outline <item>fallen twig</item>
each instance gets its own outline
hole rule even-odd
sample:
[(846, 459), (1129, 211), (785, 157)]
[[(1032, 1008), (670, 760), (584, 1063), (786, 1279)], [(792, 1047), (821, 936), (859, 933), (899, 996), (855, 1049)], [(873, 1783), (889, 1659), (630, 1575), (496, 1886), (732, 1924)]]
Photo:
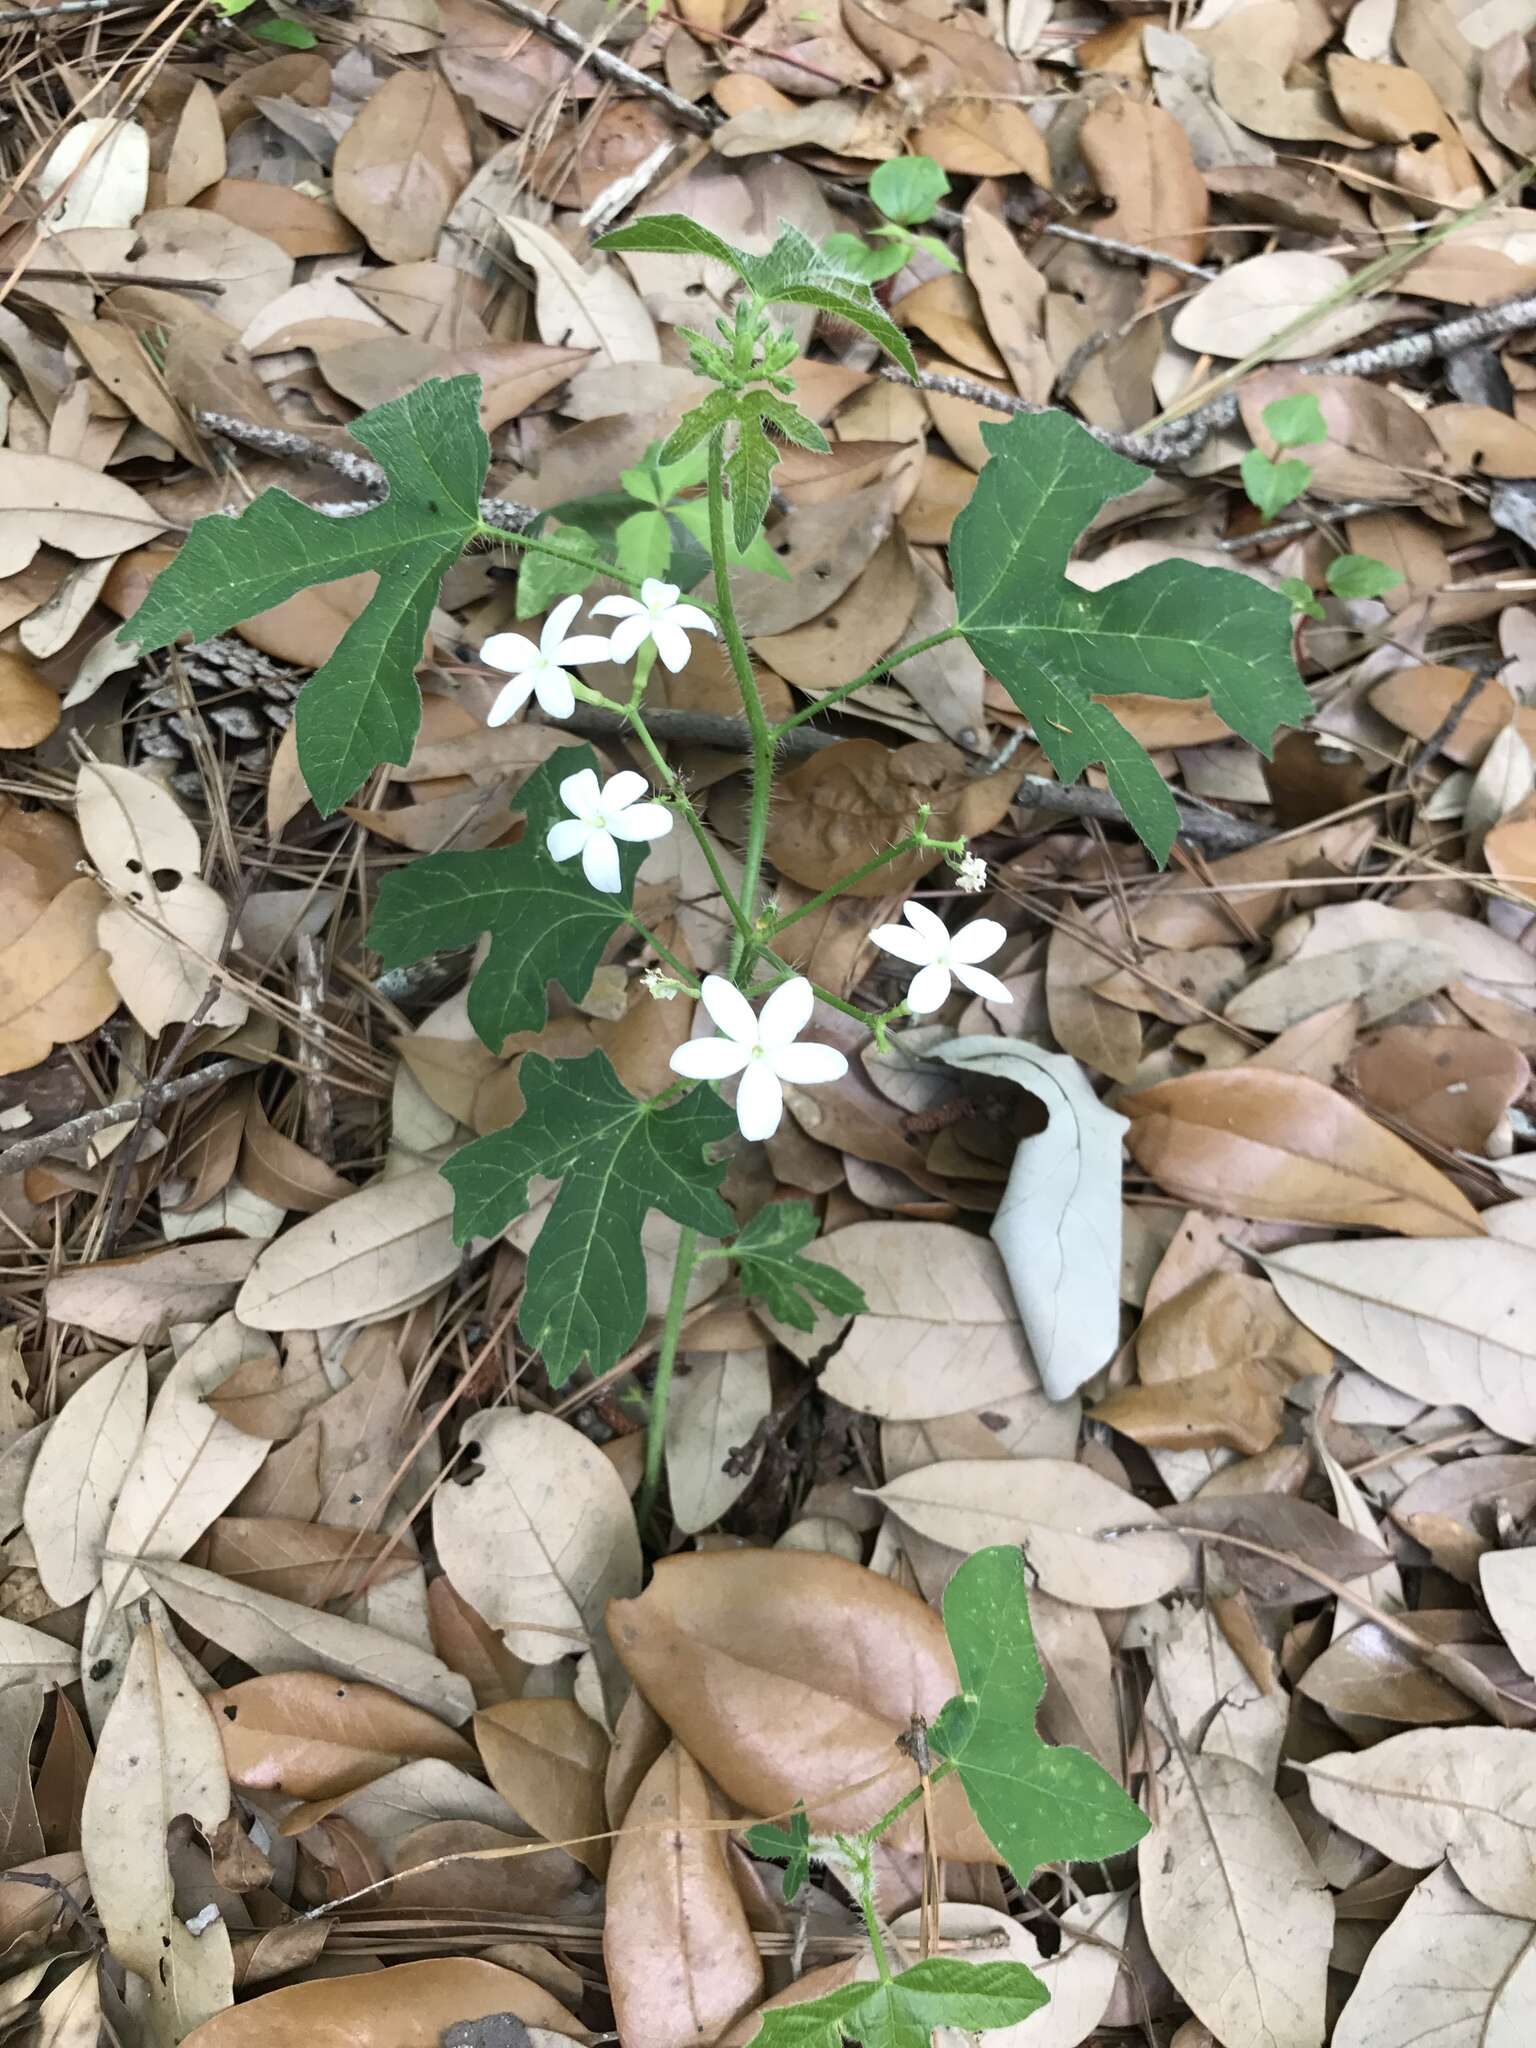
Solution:
[(600, 76), (652, 98), (669, 111), (673, 117), (697, 133), (710, 134), (722, 119), (712, 109), (695, 105), (666, 84), (620, 58), (525, 0), (491, 0), (491, 4), (542, 36)]
[[(15, 1142), (0, 1151), (0, 1176), (14, 1175), (48, 1158), (62, 1156), (102, 1131), (140, 1118), (150, 1094), (145, 1094), (128, 1100), (101, 1105), (37, 1136)], [(162, 1108), (231, 1079), (257, 1071), (255, 1062), (229, 1057), (187, 1075), (159, 1084), (155, 1092), (155, 1108)]]

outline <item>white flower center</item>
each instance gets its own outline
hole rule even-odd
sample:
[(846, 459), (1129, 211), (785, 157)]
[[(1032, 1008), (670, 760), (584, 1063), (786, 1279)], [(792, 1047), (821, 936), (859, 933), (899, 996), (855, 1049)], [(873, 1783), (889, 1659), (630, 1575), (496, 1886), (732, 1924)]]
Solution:
[(611, 829), (605, 814), (601, 811), (597, 811), (590, 814), (587, 820), (588, 825), (595, 831), (599, 830), (606, 831)]
[(749, 1058), (759, 1060), (766, 1057), (766, 1048), (760, 1043), (756, 1043), (749, 1050)]

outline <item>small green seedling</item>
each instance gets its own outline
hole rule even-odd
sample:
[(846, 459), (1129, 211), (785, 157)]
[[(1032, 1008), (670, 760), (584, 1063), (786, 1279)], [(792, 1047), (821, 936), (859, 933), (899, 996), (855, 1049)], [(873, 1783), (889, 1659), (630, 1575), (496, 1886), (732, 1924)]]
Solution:
[[(1244, 455), (1239, 469), (1247, 496), (1268, 522), (1305, 492), (1313, 479), (1313, 465), (1298, 457), (1277, 461), (1255, 446)], [(1316, 397), (1311, 393), (1299, 393), (1271, 402), (1262, 412), (1263, 425), (1279, 449), (1313, 445), (1328, 439), (1327, 426)]]
[(946, 246), (934, 236), (915, 234), (911, 230), (928, 219), (950, 188), (946, 174), (932, 158), (920, 155), (892, 159), (879, 165), (869, 180), (869, 196), (884, 218), (867, 239), (841, 232), (825, 239), (821, 248), (849, 273), (872, 285), (891, 277), (907, 263), (918, 248), (952, 271), (961, 267)]

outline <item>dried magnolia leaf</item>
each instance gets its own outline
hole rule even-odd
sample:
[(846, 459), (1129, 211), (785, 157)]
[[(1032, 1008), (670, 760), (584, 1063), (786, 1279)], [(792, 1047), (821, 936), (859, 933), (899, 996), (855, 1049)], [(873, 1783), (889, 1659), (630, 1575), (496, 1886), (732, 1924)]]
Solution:
[(1486, 1552), (1479, 1564), (1479, 1582), (1490, 1615), (1518, 1663), (1528, 1674), (1536, 1675), (1536, 1584), (1536, 1550), (1520, 1549)]
[(1416, 2048), (1427, 2039), (1474, 2048), (1512, 2048), (1528, 2037), (1536, 1998), (1536, 1934), (1528, 1920), (1492, 1912), (1462, 1887), (1449, 1865), (1441, 1865), (1414, 1889), (1403, 1908), (1377, 1938), (1335, 2027), (1332, 2048)]
[[(1209, 198), (1184, 127), (1160, 106), (1119, 94), (1096, 102), (1080, 129), (1080, 146), (1084, 160), (1105, 197), (1113, 201), (1113, 211), (1098, 224), (1105, 235), (1162, 251), (1187, 263), (1198, 263), (1205, 250)], [(1142, 294), (1143, 308), (1159, 304), (1179, 289), (1179, 281), (1169, 269), (1148, 268)]]
[(696, 1533), (717, 1523), (752, 1482), (761, 1453), (755, 1453), (739, 1472), (726, 1469), (733, 1453), (747, 1446), (773, 1406), (767, 1348), (755, 1346), (717, 1354), (698, 1353), (682, 1358), (668, 1409), (666, 1454), (669, 1500), (675, 1525), (685, 1533)]
[(135, 489), (84, 464), (51, 454), (19, 452), (14, 448), (0, 452), (0, 577), (10, 577), (26, 569), (43, 544), (85, 560), (114, 555), (147, 544), (162, 532), (165, 524)]
[(453, 1191), (434, 1167), (382, 1179), (305, 1218), (259, 1255), (234, 1306), (241, 1321), (259, 1330), (318, 1330), (341, 1322), (378, 1320), (427, 1297), (457, 1270), (460, 1255), (452, 1236)]
[(119, 1493), (143, 1432), (147, 1400), (147, 1371), (143, 1349), (136, 1347), (103, 1366), (68, 1401), (43, 1440), (26, 1487), (24, 1522), (45, 1588), (60, 1607), (86, 1598), (101, 1575), (105, 1540)]
[(527, 220), (507, 220), (504, 225), (518, 254), (534, 272), (538, 285), (536, 314), (540, 339), (551, 346), (588, 348), (598, 352), (598, 359), (624, 365), (660, 361), (660, 348), (654, 324), (640, 296), (611, 258), (597, 257), (584, 267), (554, 231)]
[(474, 1732), (486, 1772), (496, 1790), (535, 1831), (549, 1841), (569, 1844), (570, 1852), (601, 1881), (607, 1875), (610, 1853), (603, 1786), (611, 1746), (602, 1729), (572, 1700), (553, 1698), (507, 1701), (475, 1715)]
[(437, 1719), (381, 1687), (360, 1682), (344, 1682), (318, 1671), (298, 1670), (257, 1677), (206, 1696), (218, 1726), (231, 1783), (240, 1788), (281, 1793), (304, 1801), (344, 1794), (412, 1760), (428, 1756), (472, 1769), (476, 1756), (468, 1743)]
[[(553, 2001), (547, 1992), (520, 1973), (477, 1958), (455, 1956), (410, 1962), (386, 1970), (312, 1979), (261, 1994), (208, 2021), (193, 2038), (195, 2048), (273, 2048), (288, 2041), (346, 2048), (438, 2048), (464, 2024), (494, 2015), (527, 2013), (533, 2025), (547, 2020)], [(577, 2023), (567, 2014), (568, 2030), (575, 2033)]]

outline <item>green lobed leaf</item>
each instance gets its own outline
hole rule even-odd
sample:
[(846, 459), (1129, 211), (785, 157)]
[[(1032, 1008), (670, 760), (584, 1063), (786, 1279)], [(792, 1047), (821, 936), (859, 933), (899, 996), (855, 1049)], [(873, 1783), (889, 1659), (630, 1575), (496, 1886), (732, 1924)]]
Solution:
[(1328, 429), (1316, 395), (1310, 392), (1300, 392), (1273, 401), (1264, 407), (1261, 416), (1264, 427), (1277, 446), (1282, 449), (1319, 443), (1328, 440)]
[(441, 579), (479, 526), (479, 501), (490, 454), (479, 419), (480, 379), (433, 380), (358, 417), (350, 429), (385, 471), (389, 496), (366, 513), (334, 519), (279, 490), (268, 490), (234, 520), (215, 515), (199, 520), (121, 633), (148, 652), (168, 646), (184, 631), (199, 640), (221, 632), (315, 585), (372, 570), (379, 578), (373, 597), (299, 696), (296, 716), (299, 762), (312, 796), (323, 813), (335, 811), (379, 764), (407, 762), (420, 724), (420, 695), (414, 678)]
[(554, 980), (577, 1002), (586, 994), (607, 943), (629, 907), (636, 872), (648, 849), (644, 843), (618, 842), (623, 888), (613, 896), (597, 892), (586, 880), (579, 860), (555, 863), (545, 845), (549, 825), (570, 814), (559, 796), (559, 783), (585, 768), (602, 773), (595, 752), (588, 746), (562, 747), (527, 779), (516, 797), (516, 807), (527, 813), (523, 837), (514, 845), (473, 852), (426, 855), (384, 877), (367, 941), (389, 967), (404, 965), (446, 948), (469, 945), (488, 933), (492, 942), (468, 993), (468, 1017), (484, 1042), (495, 1050), (510, 1033), (543, 1029), (548, 1014), (547, 985)]
[(767, 1860), (784, 1863), (783, 1894), (786, 1903), (792, 1903), (808, 1880), (811, 1860), (811, 1838), (807, 1814), (803, 1804), (798, 1804), (791, 1815), (787, 1827), (771, 1822), (756, 1823), (744, 1831), (744, 1840), (752, 1855)]
[(949, 180), (937, 161), (925, 155), (912, 155), (890, 159), (879, 164), (871, 175), (868, 188), (870, 197), (888, 219), (909, 227), (929, 219), (938, 203), (950, 190)]
[(560, 1180), (560, 1189), (530, 1251), (518, 1329), (541, 1357), (553, 1386), (561, 1386), (586, 1359), (598, 1373), (614, 1365), (638, 1335), (646, 1310), (646, 1264), (640, 1236), (648, 1211), (657, 1208), (677, 1223), (717, 1236), (734, 1228), (734, 1219), (717, 1191), (726, 1166), (706, 1159), (706, 1149), (735, 1130), (734, 1116), (710, 1089), (700, 1087), (667, 1108), (638, 1100), (623, 1087), (604, 1053), (556, 1062), (530, 1052), (518, 1070), (525, 1108), (513, 1124), (463, 1147), (442, 1168), (455, 1193), (455, 1241), (498, 1234), (528, 1207), (530, 1178)]
[(953, 529), (950, 559), (961, 629), (974, 651), (1029, 719), (1037, 737), (1064, 782), (1099, 760), (1129, 819), (1159, 862), (1165, 861), (1179, 823), (1176, 808), (1145, 750), (1096, 698), (1132, 691), (1179, 699), (1205, 695), (1228, 725), (1268, 753), (1276, 725), (1303, 720), (1311, 704), (1293, 663), (1289, 606), (1282, 595), (1247, 576), (1176, 561), (1158, 564), (1097, 592), (1076, 587), (1063, 575), (1073, 544), (1107, 502), (1136, 488), (1147, 472), (1106, 448), (1067, 414), (1055, 410), (981, 428), (990, 457)]
[(640, 217), (605, 233), (593, 245), (599, 249), (620, 252), (699, 255), (718, 261), (740, 274), (740, 252), (711, 231), (701, 226), (689, 216), (676, 214), (654, 214)]
[(771, 502), (773, 470), (779, 461), (778, 451), (764, 430), (755, 412), (739, 420), (736, 446), (726, 462), (724, 474), (729, 490), (733, 540), (737, 549), (744, 552), (761, 529)]
[(1021, 1551), (1013, 1546), (997, 1546), (972, 1555), (953, 1576), (943, 1598), (943, 1617), (963, 1692), (946, 1704), (928, 1732), (932, 1750), (953, 1760), (978, 1823), (1026, 1889), (1036, 1868), (1048, 1862), (1103, 1859), (1130, 1847), (1149, 1831), (1149, 1821), (1096, 1760), (1077, 1748), (1046, 1744), (1035, 1727), (1045, 1681), (1034, 1641)]
[[(548, 514), (535, 529), (576, 553), (590, 555), (590, 566), (585, 568), (556, 556), (530, 552), (522, 555), (517, 568), (516, 616), (520, 620), (540, 615), (562, 596), (584, 592), (598, 575), (607, 572), (613, 564), (605, 546), (607, 536), (587, 530), (579, 521), (562, 519), (552, 532)], [(618, 528), (615, 524), (613, 538), (616, 546)]]
[(1274, 518), (1278, 512), (1303, 494), (1311, 483), (1314, 474), (1312, 466), (1304, 460), (1292, 458), (1277, 462), (1256, 447), (1245, 452), (1240, 464), (1240, 473), (1246, 495), (1267, 520)]
[(967, 1963), (955, 1958), (930, 1958), (886, 1981), (845, 1986), (816, 2000), (765, 2011), (751, 2048), (839, 2048), (844, 2039), (862, 2043), (864, 2048), (929, 2048), (935, 2028), (946, 2027), (976, 2033), (1020, 2024), (1047, 2003), (1049, 1994), (1035, 1973), (1019, 1963)]
[(1326, 580), (1331, 593), (1343, 599), (1380, 597), (1401, 586), (1404, 580), (1402, 574), (1377, 558), (1355, 554), (1341, 554), (1333, 559), (1326, 570)]
[(866, 1313), (869, 1306), (859, 1285), (824, 1263), (800, 1256), (817, 1235), (819, 1224), (810, 1204), (801, 1200), (769, 1203), (739, 1232), (729, 1250), (736, 1263), (743, 1295), (762, 1300), (776, 1320), (806, 1332), (815, 1328), (814, 1302), (836, 1315)]

